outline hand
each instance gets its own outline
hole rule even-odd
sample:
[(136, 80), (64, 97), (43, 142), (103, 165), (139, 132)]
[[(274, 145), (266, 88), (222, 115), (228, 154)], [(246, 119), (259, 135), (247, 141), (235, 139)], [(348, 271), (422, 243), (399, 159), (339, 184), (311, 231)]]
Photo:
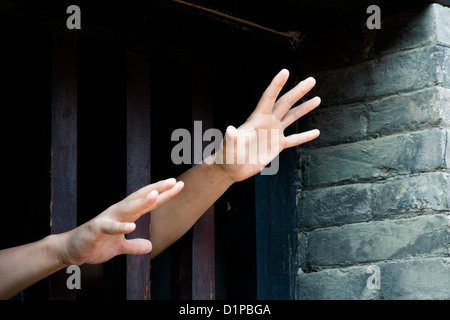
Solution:
[(142, 254), (149, 253), (152, 249), (152, 243), (147, 239), (133, 239), (127, 240), (124, 235), (130, 233), (136, 228), (135, 221), (144, 214), (154, 209), (166, 201), (172, 198), (180, 192), (184, 185), (182, 181), (176, 182), (174, 178), (163, 181), (160, 181), (142, 188), (121, 201), (113, 205), (96, 217), (82, 225), (68, 232), (61, 234), (62, 241), (58, 241), (58, 251), (61, 262), (65, 265), (80, 265), (84, 263), (94, 264), (104, 262), (119, 254)]
[(289, 135), (285, 137), (283, 131), (292, 123), (318, 106), (321, 101), (319, 97), (313, 98), (291, 109), (293, 105), (314, 87), (315, 79), (310, 77), (300, 83), (276, 101), (278, 96), (289, 76), (289, 72), (283, 68), (274, 78), (263, 94), (256, 108), (244, 124), (237, 128), (228, 126), (220, 151), (216, 154), (214, 159), (234, 181), (241, 181), (258, 173), (274, 159), (283, 149), (299, 145), (312, 140), (319, 136), (320, 132), (316, 129), (302, 133)]

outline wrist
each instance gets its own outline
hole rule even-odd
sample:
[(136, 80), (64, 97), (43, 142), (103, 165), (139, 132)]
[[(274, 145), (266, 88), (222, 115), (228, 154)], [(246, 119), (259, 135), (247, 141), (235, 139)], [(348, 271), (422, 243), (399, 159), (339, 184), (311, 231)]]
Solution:
[(66, 263), (65, 255), (67, 242), (65, 238), (66, 234), (62, 233), (63, 234), (53, 234), (46, 237), (43, 240), (45, 244), (45, 254), (47, 258), (48, 256), (49, 261), (52, 261), (56, 268), (61, 269), (67, 267), (69, 264)]
[(237, 181), (232, 177), (232, 176), (221, 164), (216, 162), (216, 158), (215, 155), (211, 155), (203, 160), (202, 165), (204, 165), (207, 169), (211, 171), (214, 176), (219, 179), (230, 185)]

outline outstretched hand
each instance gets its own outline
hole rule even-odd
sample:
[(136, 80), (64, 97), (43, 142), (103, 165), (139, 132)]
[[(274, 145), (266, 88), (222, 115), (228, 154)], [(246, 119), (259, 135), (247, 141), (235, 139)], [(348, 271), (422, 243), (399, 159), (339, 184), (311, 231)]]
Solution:
[(163, 203), (178, 194), (184, 186), (183, 182), (172, 179), (157, 182), (142, 188), (127, 197), (121, 201), (113, 205), (91, 220), (80, 226), (66, 233), (60, 234), (65, 238), (57, 244), (59, 244), (59, 256), (62, 263), (66, 265), (80, 265), (84, 263), (94, 264), (104, 262), (119, 254), (142, 254), (149, 253), (152, 249), (152, 243), (147, 239), (126, 239), (125, 235), (135, 230), (136, 226), (134, 222), (143, 215), (156, 208)]
[(274, 78), (263, 94), (255, 109), (246, 122), (236, 129), (233, 125), (228, 127), (220, 150), (216, 155), (214, 160), (221, 166), (234, 181), (241, 181), (258, 173), (274, 159), (283, 149), (299, 145), (312, 140), (319, 136), (320, 132), (316, 129), (301, 133), (284, 136), (284, 130), (295, 121), (318, 106), (321, 101), (319, 97), (315, 97), (293, 108), (294, 104), (309, 92), (315, 86), (315, 79), (311, 77), (301, 82), (277, 100), (279, 95), (289, 76), (289, 71), (283, 68)]

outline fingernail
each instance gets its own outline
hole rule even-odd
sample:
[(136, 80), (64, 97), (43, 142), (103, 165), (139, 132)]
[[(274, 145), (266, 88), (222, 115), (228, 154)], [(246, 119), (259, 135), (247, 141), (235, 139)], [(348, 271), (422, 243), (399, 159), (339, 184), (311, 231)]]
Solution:
[(175, 184), (180, 185), (184, 185), (184, 182), (183, 181), (179, 181)]
[(126, 226), (126, 230), (129, 231), (134, 230), (136, 226), (135, 223), (127, 223)]
[(158, 191), (156, 190), (152, 190), (146, 197), (146, 198), (150, 198), (155, 195), (158, 195)]

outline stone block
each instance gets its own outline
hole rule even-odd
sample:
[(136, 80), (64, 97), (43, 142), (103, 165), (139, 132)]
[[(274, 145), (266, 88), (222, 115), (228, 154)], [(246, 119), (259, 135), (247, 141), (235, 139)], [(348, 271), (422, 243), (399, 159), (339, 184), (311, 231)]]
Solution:
[(388, 216), (410, 213), (420, 213), (432, 211), (442, 211), (450, 209), (450, 174), (442, 172), (436, 172), (432, 173), (423, 173), (419, 175), (403, 177), (397, 179), (393, 179), (373, 185), (373, 215), (376, 220)]
[(368, 109), (370, 109), (369, 118), (369, 127), (368, 131), (370, 135), (384, 135), (406, 131), (410, 131), (428, 127), (436, 127), (440, 125), (448, 125), (449, 121), (450, 107), (450, 89), (437, 86), (399, 95), (391, 96), (370, 102)]
[(371, 184), (353, 184), (349, 185), (323, 188), (305, 191), (300, 191), (297, 195), (297, 206), (299, 213), (299, 227), (302, 229), (311, 229), (358, 222), (368, 221), (371, 217)]
[(367, 272), (370, 265), (328, 269), (317, 272), (298, 274), (298, 297), (302, 300), (357, 300), (374, 299), (397, 300), (415, 300), (450, 299), (450, 259), (445, 257), (424, 258), (417, 258), (400, 261), (387, 261), (374, 264), (379, 267), (380, 277), (379, 289), (369, 287), (367, 283), (371, 274)]
[(418, 256), (429, 256), (448, 255), (448, 245), (450, 241), (449, 226), (449, 217), (445, 214), (438, 214), (434, 215), (426, 215), (413, 218), (350, 224), (338, 227), (333, 227), (314, 230), (308, 234), (308, 251), (310, 264), (315, 270), (327, 266), (340, 265), (345, 266), (376, 261), (408, 258)]
[[(428, 6), (406, 11), (392, 16), (385, 17), (379, 30), (369, 30), (364, 23), (353, 24), (339, 28), (329, 30), (325, 33), (306, 35), (299, 47), (297, 60), (300, 67), (306, 73), (315, 73), (334, 68), (376, 59), (383, 55), (416, 48), (441, 44), (449, 44), (450, 40), (449, 15), (449, 8), (435, 3)], [(327, 43), (328, 50), (323, 50), (323, 43)]]
[(430, 129), (411, 133), (394, 135), (371, 140), (357, 142), (303, 151), (300, 159), (303, 169), (304, 186), (307, 187), (349, 182), (367, 181), (386, 178), (401, 174), (409, 174), (424, 171), (430, 171), (447, 166), (447, 130), (441, 129)]
[(340, 143), (357, 141), (367, 137), (368, 129), (368, 106), (364, 104), (358, 103), (356, 104), (348, 104), (329, 107), (319, 107), (299, 120), (299, 130), (304, 131), (318, 128), (321, 133), (318, 138), (308, 143), (307, 147), (315, 147), (320, 146), (335, 145)]
[(438, 46), (431, 46), (384, 55), (378, 59), (324, 71), (314, 75), (317, 81), (316, 87), (311, 91), (311, 95), (316, 95), (320, 96), (322, 100), (322, 104), (326, 106), (361, 101), (386, 96), (403, 92), (414, 91), (437, 84), (441, 84), (444, 80), (442, 70), (444, 64), (445, 54), (445, 48)]

